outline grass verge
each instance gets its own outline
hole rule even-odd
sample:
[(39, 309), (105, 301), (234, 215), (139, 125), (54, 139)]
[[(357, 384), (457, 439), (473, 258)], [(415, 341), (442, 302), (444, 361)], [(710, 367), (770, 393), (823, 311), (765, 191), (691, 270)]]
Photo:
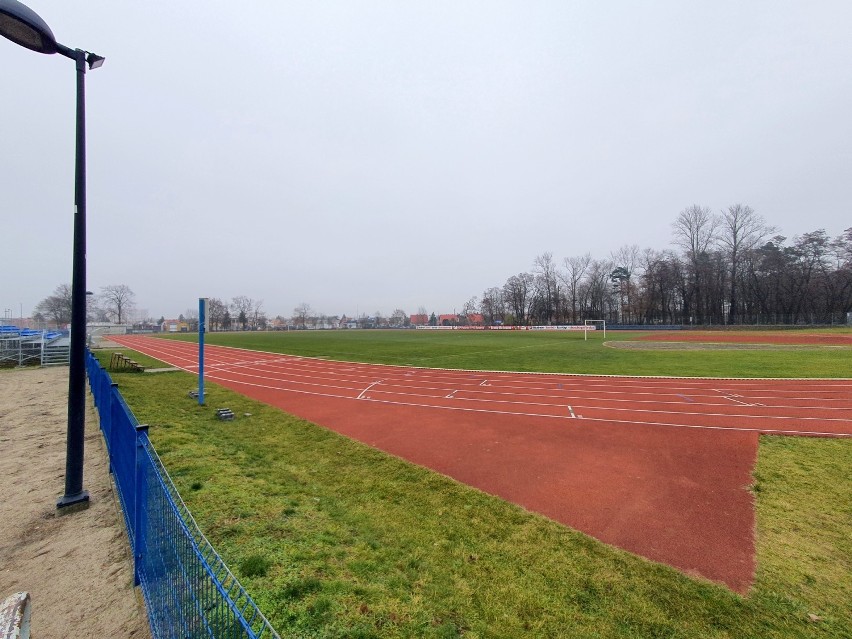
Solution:
[[(758, 574), (752, 595), (744, 599), (717, 585), (690, 579), (674, 570), (608, 546), (537, 515), (212, 384), (208, 386), (208, 405), (202, 408), (185, 396), (197, 379), (182, 372), (164, 376), (117, 373), (113, 377), (139, 419), (151, 425), (150, 435), (184, 498), (207, 535), (284, 637), (676, 637), (727, 638), (848, 637), (852, 621), (849, 615), (852, 497), (847, 475), (852, 441), (793, 438), (763, 438), (755, 482), (758, 507)], [(214, 408), (228, 406), (238, 415), (234, 422), (217, 422)], [(108, 363), (109, 351), (99, 354)]]

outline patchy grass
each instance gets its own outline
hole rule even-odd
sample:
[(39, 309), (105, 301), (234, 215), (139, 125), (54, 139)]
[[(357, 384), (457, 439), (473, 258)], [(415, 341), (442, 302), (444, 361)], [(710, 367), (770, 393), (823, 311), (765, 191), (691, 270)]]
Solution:
[(117, 371), (121, 371), (123, 369), (110, 370), (110, 361), (113, 353), (121, 353), (129, 356), (136, 362), (145, 369), (167, 368), (171, 366), (159, 360), (141, 353), (124, 348), (114, 348), (112, 349), (98, 349), (91, 351), (96, 355), (103, 366), (112, 374)]
[[(456, 369), (558, 372), (566, 373), (734, 377), (852, 377), (852, 359), (848, 348), (800, 348), (794, 353), (781, 350), (705, 350), (686, 353), (679, 351), (639, 351), (604, 347), (602, 332), (592, 332), (586, 342), (581, 332), (491, 331), (342, 330), (239, 333), (208, 333), (205, 338), (207, 343), (304, 356), (321, 357), (337, 360)], [(634, 339), (637, 333), (607, 331), (607, 342)], [(178, 334), (167, 337), (189, 341), (198, 340), (195, 334)]]
[(852, 440), (765, 436), (761, 440), (754, 484), (757, 508), (759, 560), (757, 569), (758, 597), (781, 611), (791, 620), (812, 613), (852, 635), (852, 486), (849, 466), (852, 461)]
[[(160, 376), (113, 374), (136, 417), (150, 425), (150, 436), (202, 529), (284, 637), (672, 637), (729, 638), (848, 637), (852, 621), (849, 614), (852, 498), (848, 472), (852, 441), (763, 437), (754, 487), (758, 505), (758, 572), (754, 591), (746, 598), (601, 543), (540, 516), (210, 383), (205, 408), (185, 396), (197, 378), (181, 372)], [(229, 406), (238, 416), (234, 422), (217, 421), (215, 408)]]

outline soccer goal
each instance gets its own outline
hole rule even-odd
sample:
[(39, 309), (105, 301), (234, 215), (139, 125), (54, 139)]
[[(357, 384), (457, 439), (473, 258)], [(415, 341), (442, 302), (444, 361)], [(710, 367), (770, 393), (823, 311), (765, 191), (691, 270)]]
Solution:
[(606, 321), (602, 319), (585, 319), (584, 322), (584, 326), (591, 326), (591, 329), (587, 328), (584, 332), (584, 340), (587, 341), (588, 339), (588, 330), (597, 330), (596, 324), (601, 324), (603, 332), (603, 339), (606, 340)]

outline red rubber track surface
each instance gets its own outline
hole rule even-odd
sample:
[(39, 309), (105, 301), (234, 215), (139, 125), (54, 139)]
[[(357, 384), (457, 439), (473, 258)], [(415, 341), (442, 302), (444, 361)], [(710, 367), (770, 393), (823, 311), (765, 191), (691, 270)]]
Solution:
[[(752, 380), (607, 377), (444, 370), (348, 363), (207, 345), (205, 349), (205, 379), (261, 401), (530, 509), (623, 549), (727, 585), (742, 594), (750, 588), (754, 573), (754, 507), (750, 487), (759, 433), (852, 437), (852, 380)], [(139, 336), (113, 336), (115, 342), (197, 374), (198, 345)]]

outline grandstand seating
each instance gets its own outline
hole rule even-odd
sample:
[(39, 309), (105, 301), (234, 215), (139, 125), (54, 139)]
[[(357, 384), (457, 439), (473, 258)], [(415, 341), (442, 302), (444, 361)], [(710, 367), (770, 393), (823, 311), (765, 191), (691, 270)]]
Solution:
[(67, 365), (69, 361), (70, 343), (62, 332), (22, 328), (12, 325), (0, 325), (0, 366), (49, 365), (55, 364), (62, 365)]

